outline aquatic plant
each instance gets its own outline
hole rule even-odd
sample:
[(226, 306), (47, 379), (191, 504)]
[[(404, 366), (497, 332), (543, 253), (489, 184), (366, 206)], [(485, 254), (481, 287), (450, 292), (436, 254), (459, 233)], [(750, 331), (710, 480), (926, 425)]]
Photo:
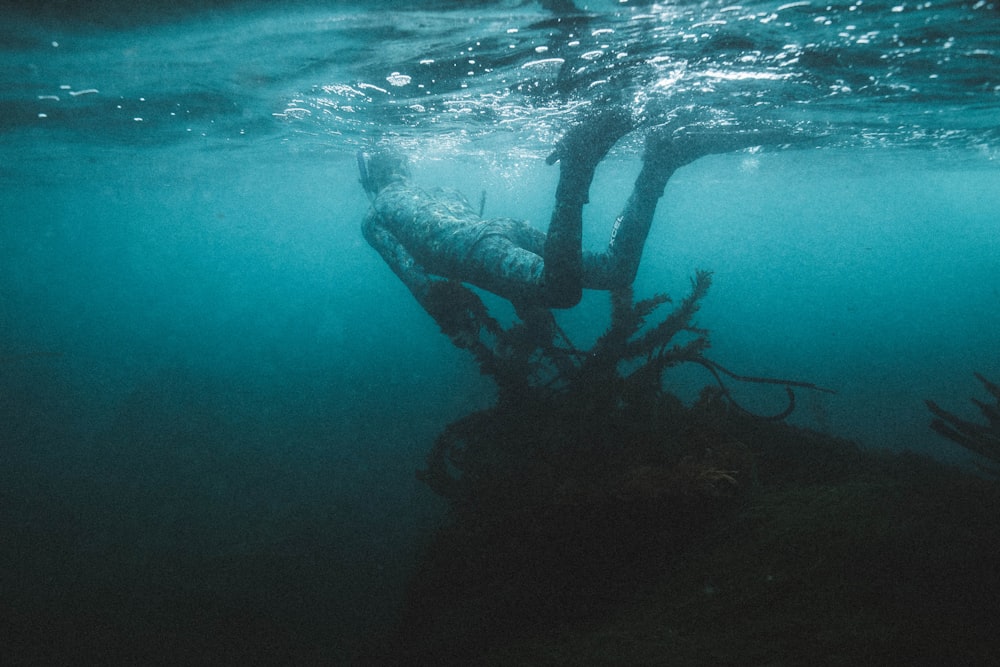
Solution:
[[(931, 400), (924, 401), (935, 417), (929, 425), (932, 430), (965, 448), (1000, 465), (1000, 386), (994, 384), (978, 373), (973, 374), (982, 383), (987, 391), (994, 398), (994, 404), (988, 404), (974, 398), (970, 399), (978, 408), (988, 423), (984, 425), (965, 420), (942, 408)], [(991, 467), (983, 465), (983, 470), (1000, 477), (1000, 467)]]

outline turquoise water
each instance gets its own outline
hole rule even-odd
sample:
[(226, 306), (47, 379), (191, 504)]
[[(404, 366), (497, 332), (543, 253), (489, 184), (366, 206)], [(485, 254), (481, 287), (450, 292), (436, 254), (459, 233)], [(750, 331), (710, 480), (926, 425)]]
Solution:
[[(93, 654), (114, 662), (177, 654), (178, 659), (287, 656), (336, 662), (389, 628), (418, 549), (444, 508), (412, 475), (445, 424), (493, 400), (492, 387), (465, 352), (452, 347), (359, 234), (368, 202), (358, 184), (354, 152), (385, 137), (409, 150), (417, 182), (486, 194), (486, 212), (546, 224), (558, 175), (543, 159), (578, 111), (597, 100), (628, 106), (647, 127), (664, 121), (678, 108), (710, 109), (705, 124), (779, 128), (802, 140), (793, 148), (708, 157), (678, 172), (662, 200), (636, 284), (637, 294), (683, 294), (696, 269), (714, 270), (714, 284), (697, 321), (712, 332), (711, 358), (740, 373), (801, 379), (837, 390), (803, 398), (793, 421), (858, 440), (869, 448), (910, 449), (968, 466), (966, 454), (929, 431), (925, 397), (972, 418), (967, 399), (981, 392), (972, 371), (1000, 379), (1000, 13), (995, 2), (655, 4), (607, 0), (561, 15), (533, 2), (198, 4), (180, 2), (140, 11), (125, 3), (7, 3), (0, 24), (0, 580), (6, 652), (25, 663)], [(587, 244), (602, 244), (638, 168), (641, 143), (635, 137), (616, 148), (598, 173), (587, 212)], [(607, 325), (607, 294), (588, 293), (580, 306), (557, 316), (574, 340), (585, 345)], [(740, 399), (766, 413), (781, 410), (783, 393), (738, 386)], [(710, 379), (681, 369), (670, 388), (687, 397)]]

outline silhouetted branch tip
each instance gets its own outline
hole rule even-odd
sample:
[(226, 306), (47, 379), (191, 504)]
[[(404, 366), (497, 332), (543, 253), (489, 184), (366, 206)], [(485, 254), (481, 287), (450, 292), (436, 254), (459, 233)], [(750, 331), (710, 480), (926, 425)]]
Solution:
[[(987, 421), (986, 425), (976, 423), (963, 419), (955, 414), (942, 408), (932, 400), (925, 400), (926, 405), (935, 418), (928, 424), (933, 431), (959, 445), (995, 463), (1000, 464), (1000, 387), (977, 372), (973, 374), (981, 382), (986, 390), (994, 399), (995, 403), (991, 404), (972, 398), (971, 402), (979, 408), (980, 412)], [(1000, 468), (991, 468), (984, 466), (985, 470), (995, 475), (1000, 475)]]

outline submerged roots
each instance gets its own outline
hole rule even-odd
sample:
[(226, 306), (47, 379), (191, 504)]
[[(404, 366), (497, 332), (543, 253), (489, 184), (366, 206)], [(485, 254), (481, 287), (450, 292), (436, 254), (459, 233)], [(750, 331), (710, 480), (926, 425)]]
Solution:
[[(589, 350), (577, 350), (547, 309), (518, 308), (522, 320), (505, 330), (483, 309), (477, 311), (482, 323), (464, 329), (465, 335), (451, 340), (474, 353), (484, 374), (491, 375), (499, 388), (497, 405), (451, 423), (437, 439), (418, 477), (455, 506), (489, 508), (518, 506), (523, 510), (564, 505), (569, 500), (602, 504), (662, 503), (680, 498), (721, 498), (731, 496), (752, 476), (752, 457), (738, 439), (727, 435), (722, 425), (731, 416), (750, 416), (732, 397), (723, 378), (744, 382), (784, 385), (790, 400), (786, 408), (769, 419), (783, 419), (795, 409), (795, 387), (829, 391), (805, 382), (737, 375), (707, 358), (708, 332), (694, 325), (694, 318), (711, 284), (711, 272), (698, 271), (692, 280), (690, 293), (673, 309), (657, 319), (660, 307), (672, 300), (663, 293), (636, 302), (630, 287), (612, 293), (610, 326)], [(704, 391), (696, 404), (689, 409), (663, 388), (663, 373), (670, 367), (691, 362), (708, 369), (718, 386)], [(461, 310), (469, 312), (468, 297), (463, 296)]]

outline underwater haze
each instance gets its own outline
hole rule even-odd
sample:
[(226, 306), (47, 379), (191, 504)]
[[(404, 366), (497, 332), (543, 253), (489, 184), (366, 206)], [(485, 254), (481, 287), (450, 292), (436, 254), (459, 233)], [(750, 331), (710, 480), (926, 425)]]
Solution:
[[(389, 632), (423, 544), (444, 515), (444, 503), (413, 477), (438, 433), (450, 422), (495, 400), (494, 389), (467, 352), (455, 348), (360, 235), (369, 202), (359, 184), (355, 153), (382, 141), (407, 151), (417, 185), (454, 187), (485, 203), (486, 215), (522, 218), (545, 230), (559, 173), (544, 158), (582, 111), (608, 104), (626, 107), (643, 129), (669, 123), (680, 111), (698, 110), (706, 127), (779, 130), (791, 138), (784, 146), (706, 157), (677, 172), (660, 203), (635, 285), (637, 296), (684, 295), (697, 269), (714, 272), (697, 324), (711, 332), (711, 359), (744, 375), (793, 378), (837, 391), (801, 395), (792, 422), (884, 450), (911, 450), (972, 469), (971, 455), (931, 432), (925, 398), (960, 412), (982, 390), (972, 373), (1000, 379), (1000, 6), (995, 0), (732, 2), (549, 1), (200, 3), (4, 3), (0, 24), (0, 652), (5, 664), (56, 664), (81, 655), (106, 663), (273, 662), (339, 664)], [(600, 166), (585, 213), (585, 244), (601, 247), (641, 165), (641, 130), (619, 144)], [(608, 294), (588, 291), (579, 307), (556, 313), (571, 340), (585, 347), (608, 326)], [(782, 411), (784, 390), (751, 385), (732, 387), (743, 404), (764, 414)], [(687, 399), (713, 380), (701, 368), (667, 372), (668, 389)]]

